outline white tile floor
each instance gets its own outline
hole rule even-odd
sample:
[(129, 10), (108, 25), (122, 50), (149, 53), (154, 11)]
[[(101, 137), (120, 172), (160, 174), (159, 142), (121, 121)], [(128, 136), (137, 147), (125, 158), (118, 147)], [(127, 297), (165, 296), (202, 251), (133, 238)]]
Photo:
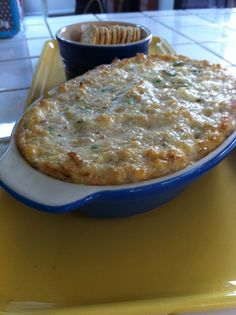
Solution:
[(0, 45), (0, 61), (12, 60), (17, 59), (36, 57), (40, 56), (42, 48), (44, 44), (47, 39), (50, 39), (50, 37), (47, 38), (26, 40), (26, 39), (19, 41), (9, 41), (7, 40), (3, 41), (3, 45)]
[(142, 25), (146, 27), (151, 31), (153, 35), (159, 36), (164, 38), (171, 44), (189, 43), (191, 40), (173, 31), (154, 20), (146, 16), (143, 16), (139, 17), (133, 16), (130, 18), (126, 18), (122, 15), (123, 16), (117, 14), (115, 18), (113, 13), (113, 17), (112, 19), (109, 15), (105, 15), (101, 14), (103, 15), (96, 15), (99, 19), (104, 21), (113, 20), (115, 19), (116, 21), (129, 22), (138, 24)]
[(50, 34), (46, 24), (45, 23), (43, 24), (33, 25), (29, 25), (23, 24), (21, 31), (10, 40), (34, 39), (35, 38), (41, 38), (50, 37)]
[(236, 8), (210, 8), (208, 9), (188, 9), (187, 12), (191, 12), (192, 14), (199, 15), (205, 14), (214, 13), (224, 14), (228, 12), (231, 13), (232, 11), (232, 13), (236, 12)]
[(155, 10), (151, 11), (144, 11), (143, 14), (149, 16), (149, 17), (156, 16), (172, 16), (187, 15), (192, 13), (185, 10), (164, 10), (158, 11)]
[(115, 13), (103, 14), (96, 14), (96, 16), (103, 20), (108, 20), (106, 19), (112, 20), (116, 20), (117, 17), (126, 19), (133, 18), (138, 18), (143, 16), (143, 14), (139, 12), (124, 12), (122, 13), (118, 13), (120, 14)]
[(202, 14), (201, 17), (206, 19), (212, 22), (213, 23), (218, 24), (218, 25), (227, 27), (231, 29), (236, 30), (236, 13), (227, 13), (223, 14), (215, 13), (210, 14), (212, 13), (205, 15)]
[(212, 24), (213, 25), (206, 26), (202, 26), (202, 25), (195, 27), (197, 26), (190, 26), (188, 27), (179, 25), (178, 27), (178, 31), (183, 35), (193, 40), (198, 43), (205, 42), (220, 42), (218, 41), (225, 42), (231, 42), (235, 41), (236, 36), (236, 32), (227, 28), (226, 28)]
[(15, 89), (22, 89), (29, 88), (31, 84), (33, 75), (33, 70), (32, 66), (31, 59), (19, 59), (21, 60), (17, 60), (0, 62), (0, 91), (5, 91)]
[[(41, 49), (45, 41), (51, 37), (62, 26), (78, 22), (97, 20), (111, 20), (128, 21), (144, 25), (150, 29), (153, 34), (164, 38), (173, 46), (177, 53), (184, 54), (197, 59), (207, 59), (213, 62), (220, 63), (228, 67), (231, 73), (236, 76), (236, 46), (235, 42), (236, 36), (236, 9), (198, 9), (200, 10), (155, 11), (114, 14), (83, 15), (49, 18), (45, 21), (43, 17), (25, 17), (21, 32), (11, 39), (0, 40), (0, 127), (4, 124), (13, 124), (22, 112), (37, 64)], [(236, 310), (222, 311), (206, 313), (201, 314), (232, 315), (236, 314)], [(6, 144), (0, 143), (0, 157), (7, 148)], [(0, 138), (5, 135), (1, 128), (0, 129)]]
[(235, 15), (236, 13), (231, 12), (227, 12), (221, 13), (217, 11), (215, 12), (211, 12), (201, 13), (199, 16), (208, 20), (214, 23), (220, 23), (220, 24), (229, 22), (231, 20), (233, 21), (235, 19)]
[(50, 25), (55, 23), (56, 24), (62, 24), (67, 25), (79, 22), (92, 21), (96, 20), (95, 16), (92, 14), (85, 14), (81, 15), (74, 15), (66, 16), (54, 17), (50, 18), (50, 17), (46, 19), (47, 23)]
[(163, 38), (169, 42), (169, 44), (173, 45), (174, 44), (181, 44), (192, 43), (192, 40), (170, 29), (165, 26), (158, 23), (159, 24), (152, 24), (151, 27), (147, 25), (146, 26), (152, 31), (153, 35), (155, 35)]
[(3, 123), (10, 123), (15, 121), (15, 117), (20, 115), (22, 113), (23, 109), (22, 104), (24, 104), (27, 98), (28, 93), (28, 89), (24, 89), (22, 90), (14, 91), (14, 93), (13, 93), (9, 91), (0, 93), (0, 105), (1, 103), (0, 110), (0, 124)]
[(81, 22), (94, 21), (98, 20), (95, 15), (89, 14), (85, 14), (87, 15), (79, 16), (81, 15), (72, 16), (58, 17), (52, 18), (48, 18), (47, 20), (47, 24), (49, 29), (52, 36), (55, 36), (56, 32), (61, 28), (64, 26), (72, 24)]
[(186, 44), (184, 45), (172, 45), (177, 54), (186, 55), (192, 58), (201, 60), (204, 59), (209, 60), (214, 63), (219, 63), (223, 65), (224, 66), (230, 66), (230, 63), (224, 60), (213, 53), (209, 51), (208, 51), (200, 46), (196, 46), (195, 44)]
[(210, 26), (212, 23), (198, 16), (190, 15), (191, 14), (187, 15), (177, 15), (173, 17), (174, 16), (151, 16), (158, 22), (168, 26), (175, 29), (179, 29), (180, 27), (199, 26)]
[(44, 24), (44, 18), (40, 16), (33, 16), (29, 17), (27, 16), (25, 17), (24, 18), (24, 25), (35, 25)]
[(33, 74), (35, 72), (37, 67), (39, 58), (33, 58), (31, 59), (31, 63)]
[[(17, 118), (22, 114), (24, 107), (28, 94), (29, 89), (23, 89), (21, 90), (1, 92), (0, 95), (0, 127), (1, 137), (8, 137), (11, 130), (12, 129)], [(0, 143), (0, 157), (3, 155), (7, 148), (7, 143)]]
[(223, 57), (224, 59), (228, 61), (232, 64), (236, 66), (236, 43), (235, 41), (231, 43), (228, 42), (224, 43), (205, 43), (202, 45), (206, 47), (211, 51), (219, 56)]

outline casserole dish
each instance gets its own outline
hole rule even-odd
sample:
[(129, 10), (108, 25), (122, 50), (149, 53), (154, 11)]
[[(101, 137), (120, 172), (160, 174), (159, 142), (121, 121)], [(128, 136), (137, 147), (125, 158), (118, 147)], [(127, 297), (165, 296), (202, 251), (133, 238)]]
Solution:
[[(22, 201), (26, 204), (41, 210), (54, 213), (63, 213), (78, 209), (83, 213), (98, 217), (118, 217), (127, 216), (143, 212), (158, 207), (174, 198), (179, 194), (193, 181), (213, 167), (229, 154), (236, 145), (236, 131), (232, 134), (216, 149), (205, 157), (182, 170), (167, 176), (134, 184), (127, 184), (115, 186), (97, 186), (81, 185), (63, 182), (49, 177), (40, 173), (31, 167), (22, 157), (17, 150), (14, 138), (15, 126), (9, 149), (0, 161), (0, 182), (3, 188)], [(64, 81), (62, 66), (59, 62), (59, 55), (55, 41), (49, 41), (45, 47), (47, 54), (49, 48), (54, 54), (52, 60), (56, 62), (50, 74), (46, 76), (49, 78), (56, 73), (56, 78), (60, 77), (60, 82)], [(42, 60), (39, 64), (33, 83), (33, 87), (32, 92), (29, 97), (28, 103), (38, 95), (34, 90), (37, 85), (37, 74), (42, 72)], [(155, 37), (150, 46), (151, 52), (157, 53), (160, 40)], [(165, 46), (163, 52), (174, 52)], [(58, 83), (47, 84), (47, 88), (50, 88)], [(56, 71), (60, 65), (59, 71), (55, 72)], [(38, 100), (31, 105), (33, 106)]]
[[(18, 151), (14, 138), (14, 134), (17, 124), (13, 131), (10, 145), (7, 151), (0, 161), (0, 183), (2, 187), (18, 199), (30, 206), (45, 211), (55, 213), (64, 213), (73, 210), (77, 210), (87, 215), (98, 217), (118, 217), (129, 216), (153, 209), (173, 199), (185, 189), (185, 187), (216, 165), (234, 149), (236, 145), (236, 131), (227, 138), (220, 146), (205, 157), (184, 169), (166, 176), (138, 183), (110, 186), (112, 185), (101, 186), (82, 185), (64, 182), (47, 176), (32, 168), (23, 158)], [(123, 207), (125, 203), (127, 207)]]

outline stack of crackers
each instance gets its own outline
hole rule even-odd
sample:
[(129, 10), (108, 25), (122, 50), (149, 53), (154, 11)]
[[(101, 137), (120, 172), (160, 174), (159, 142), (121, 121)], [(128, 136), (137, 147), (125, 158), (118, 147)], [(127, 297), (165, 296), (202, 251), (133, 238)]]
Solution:
[(137, 41), (141, 39), (141, 35), (140, 28), (131, 26), (115, 25), (117, 24), (111, 25), (105, 25), (99, 26), (101, 25), (90, 24), (87, 29), (82, 32), (80, 42), (88, 44), (107, 45), (128, 43)]

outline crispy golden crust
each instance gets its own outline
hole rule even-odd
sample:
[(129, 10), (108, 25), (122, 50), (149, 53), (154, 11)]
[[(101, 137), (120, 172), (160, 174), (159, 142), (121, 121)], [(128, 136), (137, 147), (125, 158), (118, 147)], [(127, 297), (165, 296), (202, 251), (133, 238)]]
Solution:
[(103, 65), (54, 89), (44, 98), (26, 111), (18, 126), (15, 137), (17, 145), (22, 155), (31, 165), (47, 175), (70, 182), (97, 185), (113, 185), (143, 181), (172, 173), (183, 168), (206, 155), (217, 147), (229, 135), (235, 130), (236, 120), (236, 80), (218, 65), (212, 65), (205, 61), (195, 61), (183, 56), (166, 56), (162, 55), (146, 56), (140, 54), (133, 58), (114, 61), (111, 65)]

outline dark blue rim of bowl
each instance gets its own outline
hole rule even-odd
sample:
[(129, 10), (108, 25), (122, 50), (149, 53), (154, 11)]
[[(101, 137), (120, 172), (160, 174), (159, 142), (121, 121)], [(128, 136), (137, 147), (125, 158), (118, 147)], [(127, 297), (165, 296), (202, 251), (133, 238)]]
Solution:
[(202, 175), (206, 172), (212, 168), (226, 157), (236, 146), (236, 137), (234, 137), (230, 143), (225, 147), (214, 157), (201, 165), (191, 169), (182, 174), (172, 178), (160, 182), (147, 185), (143, 186), (131, 188), (126, 188), (120, 189), (113, 191), (109, 190), (99, 191), (94, 193), (74, 202), (65, 205), (57, 206), (50, 206), (45, 204), (41, 204), (34, 201), (19, 194), (13, 190), (5, 184), (0, 180), (0, 184), (3, 188), (17, 199), (25, 204), (29, 206), (45, 212), (56, 213), (65, 213), (74, 210), (79, 209), (80, 207), (88, 205), (88, 204), (99, 200), (106, 202), (106, 198), (110, 200), (119, 197), (121, 200), (130, 194), (137, 193), (141, 196), (145, 196), (149, 192), (157, 191), (162, 193), (164, 190), (173, 188), (177, 185), (181, 185), (188, 184), (196, 178)]
[(89, 22), (76, 23), (68, 25), (65, 26), (60, 28), (56, 33), (56, 39), (61, 41), (80, 46), (93, 47), (105, 47), (112, 48), (116, 47), (133, 46), (142, 43), (147, 42), (145, 41), (150, 41), (152, 37), (152, 34), (150, 30), (144, 26), (139, 24), (131, 23), (127, 22), (115, 21), (100, 21), (102, 25), (103, 24), (109, 24), (109, 22), (112, 22), (112, 24), (116, 23), (120, 25), (124, 25), (137, 27), (144, 30), (146, 32), (147, 36), (141, 40), (129, 43), (107, 45), (97, 45), (91, 44), (81, 43), (77, 41), (73, 41), (65, 38), (59, 35), (62, 29), (73, 25), (80, 24), (86, 24), (86, 23), (90, 24), (100, 22), (98, 21), (87, 21)]

